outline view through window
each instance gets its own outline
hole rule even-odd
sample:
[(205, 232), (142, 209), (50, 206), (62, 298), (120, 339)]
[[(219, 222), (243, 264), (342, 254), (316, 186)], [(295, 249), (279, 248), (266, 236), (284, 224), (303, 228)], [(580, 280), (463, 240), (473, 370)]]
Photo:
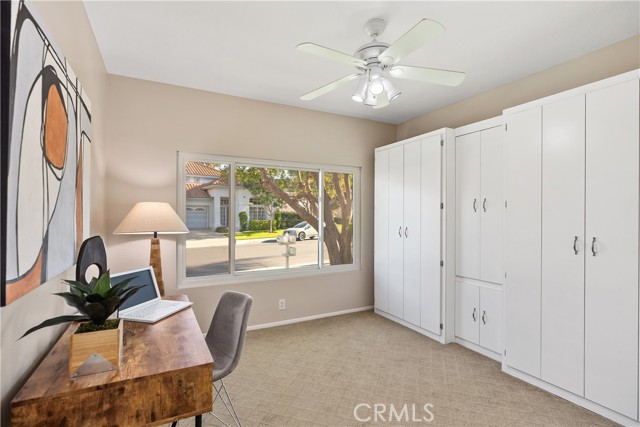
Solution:
[(354, 265), (354, 180), (358, 171), (354, 168), (335, 169), (323, 168), (303, 168), (296, 165), (272, 167), (237, 160), (226, 162), (182, 159), (183, 173), (182, 181), (185, 222), (190, 231), (187, 235), (184, 247), (184, 277), (191, 278), (204, 276), (239, 275), (263, 271), (274, 272), (292, 269), (320, 269), (338, 265)]

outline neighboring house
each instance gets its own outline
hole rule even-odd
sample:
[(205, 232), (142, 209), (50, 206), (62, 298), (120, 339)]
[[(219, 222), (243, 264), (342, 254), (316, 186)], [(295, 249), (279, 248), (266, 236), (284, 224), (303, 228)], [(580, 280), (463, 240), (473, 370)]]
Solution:
[[(229, 185), (226, 179), (222, 177), (221, 171), (201, 163), (193, 162), (186, 162), (186, 180), (185, 184), (186, 194), (186, 224), (189, 229), (215, 228), (222, 226), (229, 226)], [(247, 213), (249, 220), (258, 219), (268, 219), (264, 207), (253, 203), (249, 190), (236, 185), (236, 212), (243, 211)], [(235, 218), (235, 227), (239, 228), (239, 218)]]

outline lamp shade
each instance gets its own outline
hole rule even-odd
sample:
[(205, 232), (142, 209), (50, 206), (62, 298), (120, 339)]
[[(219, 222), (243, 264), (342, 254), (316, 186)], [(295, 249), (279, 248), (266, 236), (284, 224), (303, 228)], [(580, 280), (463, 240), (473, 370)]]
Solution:
[(169, 203), (161, 202), (137, 202), (114, 231), (114, 234), (183, 234), (190, 232), (178, 216)]

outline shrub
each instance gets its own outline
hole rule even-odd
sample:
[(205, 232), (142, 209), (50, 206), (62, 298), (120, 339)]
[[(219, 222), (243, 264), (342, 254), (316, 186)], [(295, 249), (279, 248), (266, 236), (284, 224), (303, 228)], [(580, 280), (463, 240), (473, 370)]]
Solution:
[(283, 224), (282, 213), (279, 211), (278, 211), (274, 214), (274, 218), (273, 225), (274, 229), (276, 229), (285, 228), (281, 225)]
[(229, 228), (225, 226), (220, 226), (215, 228), (215, 231), (219, 233), (227, 233), (229, 232)]
[(288, 228), (292, 227), (298, 223), (303, 221), (303, 220), (297, 213), (293, 212), (281, 212), (281, 222), (282, 223), (278, 224), (278, 228)]
[(256, 231), (270, 230), (269, 229), (269, 220), (251, 220), (249, 224), (249, 230)]
[(336, 225), (337, 224), (341, 224), (342, 222), (342, 218), (338, 217), (334, 217), (333, 219)]
[(246, 212), (242, 211), (240, 212), (239, 212), (240, 230), (243, 231), (248, 229), (247, 224), (248, 226), (248, 216)]

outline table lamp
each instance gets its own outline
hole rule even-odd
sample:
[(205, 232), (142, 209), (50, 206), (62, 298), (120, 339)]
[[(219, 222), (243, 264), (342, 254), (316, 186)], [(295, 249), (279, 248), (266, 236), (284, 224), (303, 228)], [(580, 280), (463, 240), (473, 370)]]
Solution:
[(150, 264), (154, 270), (159, 290), (162, 296), (164, 294), (164, 284), (162, 274), (160, 242), (157, 234), (187, 234), (189, 230), (178, 216), (169, 203), (159, 202), (138, 202), (134, 206), (115, 229), (113, 234), (154, 234), (151, 240), (150, 259)]

